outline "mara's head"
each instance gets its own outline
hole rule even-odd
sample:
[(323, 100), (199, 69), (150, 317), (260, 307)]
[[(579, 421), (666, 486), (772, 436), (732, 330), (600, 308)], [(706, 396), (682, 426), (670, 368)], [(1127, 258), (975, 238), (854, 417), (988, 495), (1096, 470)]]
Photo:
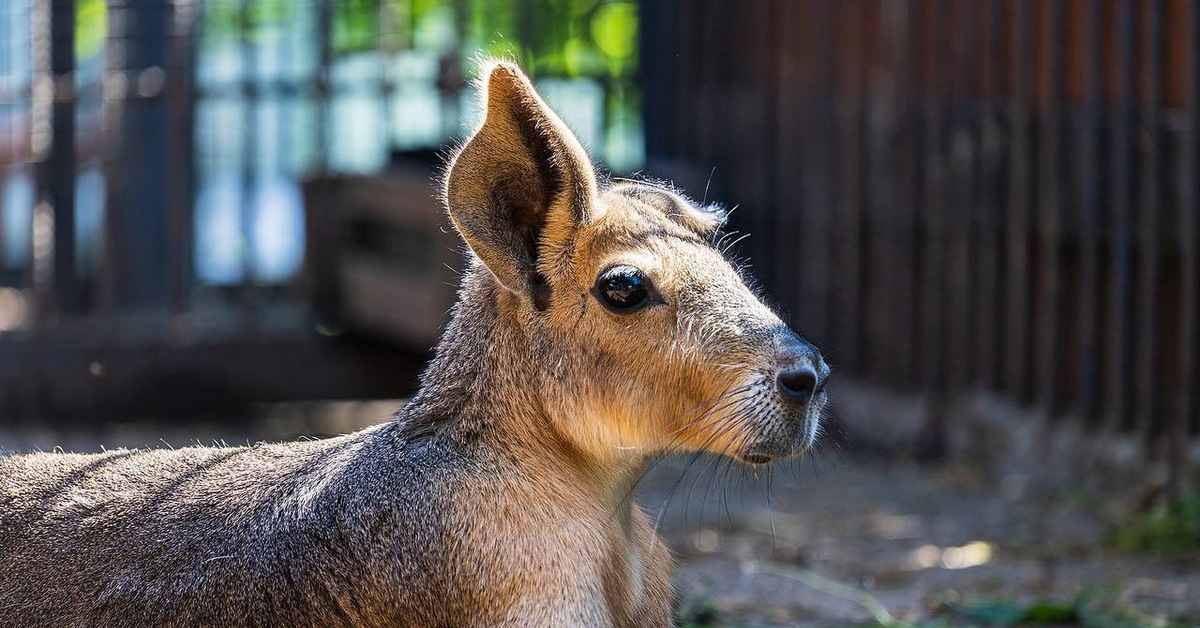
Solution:
[(817, 438), (829, 370), (817, 349), (796, 335), (759, 299), (718, 247), (723, 216), (720, 211), (698, 206), (667, 186), (644, 182), (599, 180), (579, 141), (538, 96), (527, 78), (512, 64), (494, 64), (484, 73), (485, 120), (450, 164), (445, 191), (449, 215), (479, 261), (472, 273), (491, 285), (484, 293), (521, 343), (524, 377), (554, 421), (554, 426), (584, 450), (599, 456), (658, 453), (666, 449), (703, 449), (757, 464), (804, 451)]

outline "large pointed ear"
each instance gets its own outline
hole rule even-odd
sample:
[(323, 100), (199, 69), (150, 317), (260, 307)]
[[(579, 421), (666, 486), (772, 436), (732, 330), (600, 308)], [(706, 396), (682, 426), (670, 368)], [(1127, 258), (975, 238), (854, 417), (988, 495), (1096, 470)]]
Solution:
[(486, 113), (484, 122), (452, 161), (446, 183), (446, 196), (450, 218), (469, 246), (506, 288), (529, 299), (541, 309), (549, 296), (545, 276), (555, 273), (577, 225), (590, 219), (598, 190), (591, 162), (577, 139), (536, 93), (527, 77), (515, 65), (500, 63), (491, 67), (484, 82)]

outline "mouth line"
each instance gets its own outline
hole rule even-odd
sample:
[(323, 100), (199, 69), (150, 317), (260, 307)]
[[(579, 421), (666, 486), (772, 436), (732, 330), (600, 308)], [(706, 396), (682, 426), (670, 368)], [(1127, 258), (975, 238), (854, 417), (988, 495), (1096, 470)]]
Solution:
[(739, 455), (740, 460), (751, 465), (764, 465), (770, 463), (773, 459), (773, 457), (762, 453), (744, 453)]

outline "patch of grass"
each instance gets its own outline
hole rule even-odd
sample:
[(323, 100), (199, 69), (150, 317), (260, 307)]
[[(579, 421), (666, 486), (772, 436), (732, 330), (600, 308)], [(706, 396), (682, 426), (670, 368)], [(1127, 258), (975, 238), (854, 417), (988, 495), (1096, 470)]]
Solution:
[(960, 605), (952, 607), (955, 612), (967, 618), (979, 621), (991, 626), (1042, 625), (1049, 624), (1079, 624), (1078, 604), (1052, 601), (1039, 601), (1024, 605), (1006, 601), (985, 601), (977, 603)]
[(1077, 485), (1067, 487), (1064, 491), (1063, 496), (1068, 501), (1086, 511), (1093, 512), (1097, 512), (1101, 506), (1101, 500), (1098, 494), (1091, 489)]
[(711, 598), (702, 598), (681, 600), (675, 612), (676, 625), (682, 628), (715, 628), (721, 625), (718, 621), (718, 614), (715, 601)]
[(950, 606), (950, 610), (963, 617), (996, 628), (1007, 628), (1021, 626), (1071, 625), (1086, 628), (1183, 628), (1165, 618), (1146, 614), (1133, 608), (1120, 604), (1111, 590), (1091, 589), (1083, 592), (1070, 602), (1041, 600), (1026, 604), (1020, 604), (1008, 601), (987, 601)]
[(1136, 514), (1113, 529), (1105, 539), (1105, 544), (1110, 548), (1127, 551), (1141, 551), (1162, 554), (1186, 554), (1200, 551), (1200, 495), (1190, 495), (1185, 497), (1165, 500), (1141, 513)]

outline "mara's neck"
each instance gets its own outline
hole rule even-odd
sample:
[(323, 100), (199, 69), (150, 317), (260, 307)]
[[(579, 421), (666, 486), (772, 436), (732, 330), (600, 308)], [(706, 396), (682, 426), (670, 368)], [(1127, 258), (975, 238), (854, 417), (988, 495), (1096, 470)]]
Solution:
[(507, 459), (525, 468), (533, 478), (570, 482), (615, 507), (624, 506), (647, 463), (644, 454), (613, 452), (603, 457), (580, 446), (571, 435), (570, 422), (604, 420), (600, 417), (578, 416), (557, 416), (548, 409), (541, 381), (549, 367), (560, 358), (537, 344), (521, 323), (515, 298), (500, 287), (487, 269), (476, 264), (465, 274), (459, 300), (429, 366), (421, 377), (419, 390), (398, 417), (405, 431), (415, 434), (435, 434), (452, 442)]

